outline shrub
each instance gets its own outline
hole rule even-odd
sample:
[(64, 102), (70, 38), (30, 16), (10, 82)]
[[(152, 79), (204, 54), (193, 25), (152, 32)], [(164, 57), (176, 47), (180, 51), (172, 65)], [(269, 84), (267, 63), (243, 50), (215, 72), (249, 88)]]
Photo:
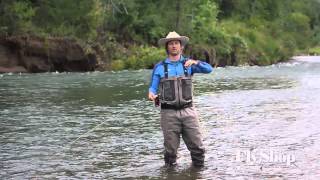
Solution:
[(121, 56), (123, 57), (117, 57), (121, 60), (115, 60), (111, 63), (111, 67), (113, 70), (128, 69), (134, 69), (151, 68), (158, 62), (164, 59), (166, 56), (165, 50), (162, 48), (158, 48), (150, 46), (134, 46), (128, 49), (128, 54)]
[(125, 69), (125, 63), (123, 61), (119, 60), (115, 60), (113, 61), (112, 61), (111, 65), (111, 69), (116, 71)]
[(320, 45), (319, 47), (315, 47), (310, 49), (309, 52), (309, 54), (314, 55), (320, 55)]

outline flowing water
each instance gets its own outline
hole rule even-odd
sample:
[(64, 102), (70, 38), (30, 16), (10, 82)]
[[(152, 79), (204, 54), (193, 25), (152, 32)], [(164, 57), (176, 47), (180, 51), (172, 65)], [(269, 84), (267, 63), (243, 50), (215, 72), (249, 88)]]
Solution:
[(0, 179), (122, 179), (291, 179), (320, 179), (320, 109), (320, 59), (313, 56), (311, 60), (300, 58), (301, 60), (264, 67), (237, 67), (217, 68), (210, 75), (196, 74), (194, 78), (195, 90), (195, 102), (200, 118), (206, 151), (205, 167), (201, 169), (192, 168), (189, 152), (182, 141), (179, 150), (178, 166), (174, 168), (165, 168), (162, 155), (163, 147), (162, 133), (159, 122), (159, 109), (146, 99), (151, 70), (110, 72), (71, 73), (17, 74), (0, 74)]

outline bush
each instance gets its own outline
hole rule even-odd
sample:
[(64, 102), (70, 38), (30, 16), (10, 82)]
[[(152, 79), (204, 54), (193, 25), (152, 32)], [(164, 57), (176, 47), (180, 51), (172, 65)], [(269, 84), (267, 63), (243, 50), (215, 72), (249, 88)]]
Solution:
[(315, 47), (310, 49), (309, 52), (310, 55), (320, 55), (320, 45), (319, 47)]
[(6, 1), (1, 3), (0, 12), (1, 13), (0, 20), (0, 25), (2, 33), (15, 34), (21, 33), (22, 34), (31, 32), (35, 29), (32, 23), (32, 19), (35, 15), (36, 8), (32, 7), (30, 2), (20, 1), (14, 2), (10, 1)]
[(164, 48), (158, 48), (150, 46), (133, 46), (128, 49), (129, 52), (121, 57), (117, 57), (118, 59), (112, 61), (111, 64), (111, 68), (112, 70), (133, 69), (140, 69), (153, 68), (154, 65), (158, 62), (162, 60), (166, 57), (166, 54)]
[[(267, 65), (279, 62), (289, 58), (289, 57), (293, 55), (297, 47), (297, 44), (295, 36), (295, 32), (290, 33), (288, 32), (284, 32), (280, 29), (274, 28), (275, 24), (264, 21), (259, 22), (256, 18), (250, 18), (248, 23), (235, 22), (230, 20), (226, 21), (222, 23), (223, 28), (230, 34), (231, 40), (231, 46), (233, 50), (236, 50), (238, 64), (246, 64), (246, 62), (250, 63), (248, 56), (250, 56), (252, 61), (254, 59), (254, 64), (261, 65)], [(249, 23), (249, 27), (245, 25)]]
[(117, 71), (125, 69), (125, 63), (123, 61), (119, 60), (115, 60), (113, 61), (112, 61), (111, 65), (111, 69)]
[(164, 48), (160, 48), (144, 46), (134, 46), (132, 50), (133, 54), (133, 55), (128, 58), (126, 62), (127, 68), (132, 69), (147, 68), (151, 68), (158, 62), (162, 60), (166, 57), (166, 54)]

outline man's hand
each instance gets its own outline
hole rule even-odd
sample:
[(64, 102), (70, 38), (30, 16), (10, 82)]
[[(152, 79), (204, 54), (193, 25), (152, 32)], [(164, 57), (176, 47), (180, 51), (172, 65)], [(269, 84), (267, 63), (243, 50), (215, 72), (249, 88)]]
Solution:
[(198, 61), (197, 60), (189, 59), (185, 62), (185, 67), (188, 67), (194, 64), (197, 65), (198, 63)]
[(156, 95), (151, 92), (149, 92), (148, 96), (149, 100), (154, 101), (156, 99), (157, 95)]

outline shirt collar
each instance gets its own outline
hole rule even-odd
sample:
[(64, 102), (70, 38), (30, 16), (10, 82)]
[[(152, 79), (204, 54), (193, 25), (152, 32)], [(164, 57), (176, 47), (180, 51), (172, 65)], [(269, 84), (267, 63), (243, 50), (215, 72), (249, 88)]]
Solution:
[(165, 61), (167, 63), (174, 64), (182, 62), (185, 60), (185, 59), (186, 58), (181, 55), (179, 60), (177, 61), (172, 61), (167, 57)]

